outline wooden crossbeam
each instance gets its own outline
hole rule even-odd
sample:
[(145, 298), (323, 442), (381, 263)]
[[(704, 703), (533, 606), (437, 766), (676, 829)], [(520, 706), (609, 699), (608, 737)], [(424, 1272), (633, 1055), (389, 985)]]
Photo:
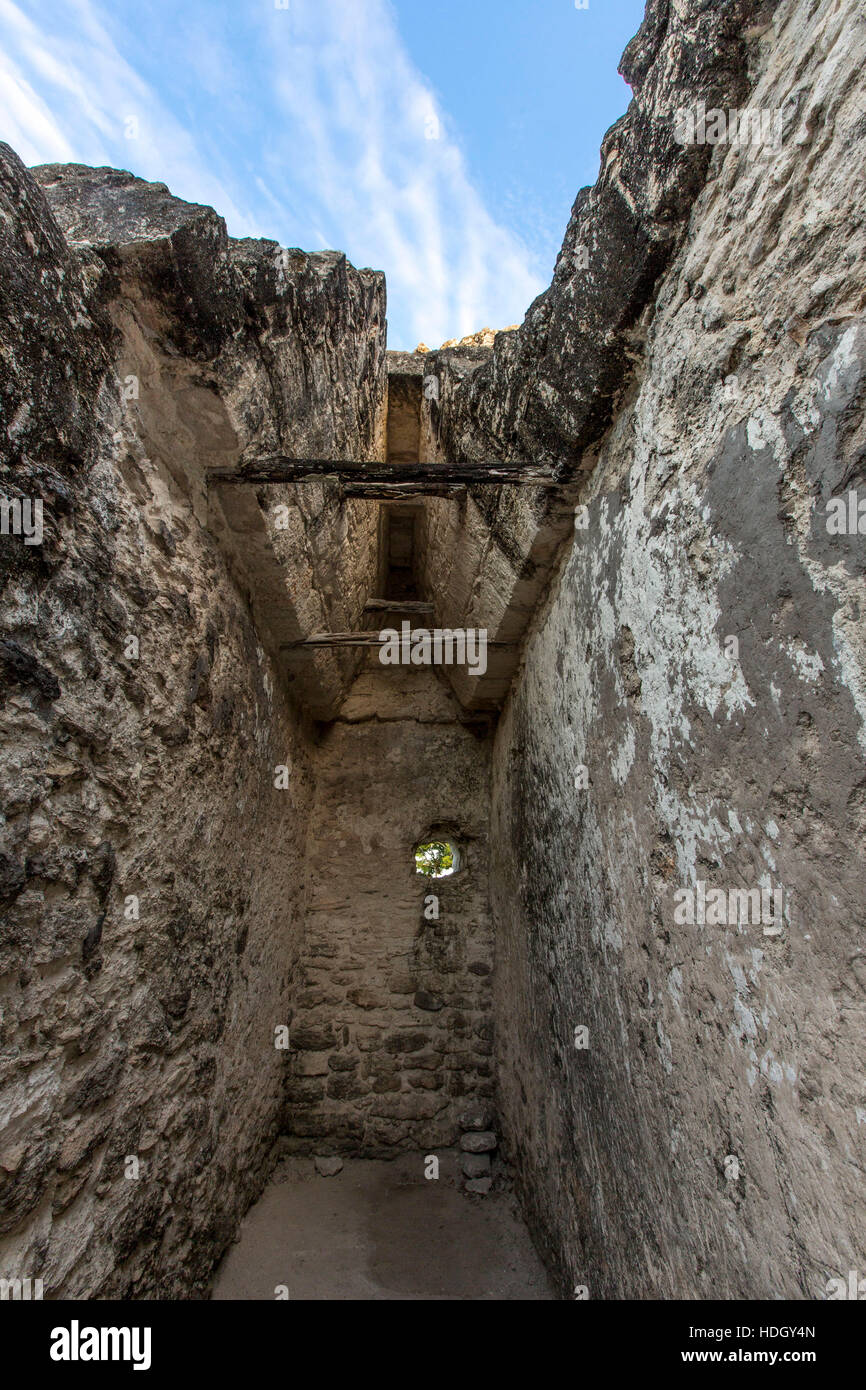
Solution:
[(346, 482), (340, 478), (342, 496), (346, 498), (356, 498), (368, 501), (409, 502), (432, 497), (454, 499), (465, 495), (467, 484), (457, 483), (419, 482), (403, 485), (376, 483)]
[(367, 601), (365, 605), (365, 612), (388, 612), (409, 615), (431, 616), (434, 612), (434, 605), (428, 602), (418, 601), (405, 601), (374, 598)]
[[(384, 639), (376, 632), (347, 632), (343, 633), (325, 633), (315, 634), (308, 638), (281, 645), (280, 650), (289, 651), (307, 648), (364, 647), (375, 647), (383, 645), (390, 639)], [(488, 641), (486, 644), (488, 648), (511, 648), (520, 644), (513, 642)]]
[(497, 461), (466, 463), (388, 463), (327, 460), (304, 460), (275, 456), (245, 463), (241, 468), (231, 471), (210, 471), (207, 476), (209, 484), (228, 485), (296, 484), (327, 477), (337, 478), (349, 495), (370, 496), (381, 488), (426, 492), (441, 488), (449, 491), (470, 485), (491, 484), (554, 487), (559, 483), (551, 468), (518, 461)]

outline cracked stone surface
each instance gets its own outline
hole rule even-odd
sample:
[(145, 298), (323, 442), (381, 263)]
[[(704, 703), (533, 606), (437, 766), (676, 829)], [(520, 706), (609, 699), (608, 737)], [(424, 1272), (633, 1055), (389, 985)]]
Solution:
[[(864, 483), (864, 216), (856, 190), (866, 124), (861, 105), (864, 20), (859, 7), (783, 4), (761, 42), (761, 62), (750, 104), (775, 109), (800, 92), (809, 140), (762, 153), (719, 147), (682, 246), (659, 287), (639, 385), (602, 444), (586, 496), (590, 524), (575, 534), (529, 644), (493, 750), (492, 905), (497, 936), (496, 1016), (503, 1127), (521, 1156), (524, 1195), (563, 1283), (587, 1283), (592, 1298), (819, 1298), (829, 1279), (862, 1262), (863, 1095), (859, 1055), (864, 1005), (863, 815), (864, 807), (864, 536), (827, 534), (827, 500)], [(772, 883), (785, 891), (785, 921), (779, 936), (750, 925), (676, 925), (674, 893), (698, 881), (727, 890)], [(574, 1028), (588, 1028), (589, 1047), (575, 1049)], [(575, 787), (580, 766), (588, 769), (589, 789)]]
[[(420, 1152), (476, 1146), (468, 1197), (443, 1186), (440, 1264), (461, 1218), (498, 1200), (503, 1162), (561, 1296), (586, 1285), (592, 1298), (812, 1298), (862, 1260), (862, 1189), (866, 1111), (860, 1054), (866, 990), (862, 859), (866, 742), (863, 535), (828, 530), (828, 504), (866, 493), (864, 260), (865, 18), (856, 0), (653, 0), (622, 64), (635, 101), (605, 139), (599, 183), (578, 195), (551, 286), (520, 327), (485, 345), (388, 355), (384, 277), (339, 255), (228, 238), (222, 218), (122, 171), (53, 165), (30, 171), (0, 145), (0, 485), (3, 497), (44, 499), (43, 543), (0, 538), (0, 1275), (43, 1278), (49, 1297), (200, 1297), (281, 1155), (345, 1167), (315, 1189), (327, 1204), (365, 1163), (383, 1201)], [(428, 377), (417, 424), (421, 459), (520, 458), (561, 468), (560, 490), (481, 487), (423, 504), (415, 526), (417, 583), (444, 625), (484, 626), (500, 642), (484, 675), (384, 668), (368, 650), (286, 651), (311, 633), (358, 630), (383, 578), (380, 511), (327, 478), (299, 487), (234, 487), (206, 477), (270, 455), (369, 462), (417, 447), (405, 404)], [(369, 1297), (512, 1297), (520, 1279), (484, 1285), (475, 1264), (437, 1280), (401, 1266), (398, 1247), (434, 1188), (417, 1183), (363, 1277)], [(783, 112), (779, 148), (678, 147), (672, 116), (697, 100)], [(777, 925), (678, 921), (677, 894), (779, 887), (785, 914)], [(414, 873), (413, 846), (434, 833), (459, 842), (461, 872), (434, 885)], [(388, 439), (389, 376), (404, 413), (398, 438)], [(483, 1217), (476, 1251), (508, 1249)]]

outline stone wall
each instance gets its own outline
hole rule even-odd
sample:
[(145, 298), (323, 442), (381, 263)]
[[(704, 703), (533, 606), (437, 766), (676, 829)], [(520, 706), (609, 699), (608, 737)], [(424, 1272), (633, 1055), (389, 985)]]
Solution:
[[(38, 170), (62, 229), (33, 176), (2, 146), (0, 244), (2, 495), (44, 501), (44, 542), (30, 548), (19, 534), (2, 536), (0, 958), (0, 1272), (43, 1279), (47, 1297), (185, 1297), (201, 1292), (247, 1206), (261, 1188), (283, 1111), (288, 1054), (275, 1046), (275, 1029), (290, 1022), (290, 989), (304, 931), (306, 837), (312, 805), (310, 729), (291, 704), (266, 625), (255, 623), (203, 482), (204, 468), (235, 462), (244, 449), (374, 450), (384, 387), (384, 290), (380, 277), (354, 271), (342, 258), (295, 258), (277, 272), (272, 247), (230, 246), (221, 219), (119, 171)], [(334, 522), (318, 513), (303, 527), (291, 554), (307, 593), (328, 570), (309, 558), (318, 533)]]
[[(491, 879), (497, 936), (496, 1017), (502, 1120), (519, 1165), (524, 1202), (566, 1290), (585, 1284), (593, 1298), (820, 1298), (827, 1279), (864, 1265), (862, 1206), (866, 1135), (861, 1049), (866, 983), (862, 866), (866, 733), (866, 649), (863, 621), (864, 536), (827, 534), (830, 497), (866, 496), (863, 150), (866, 116), (859, 62), (866, 30), (860, 5), (789, 3), (759, 36), (750, 106), (786, 113), (782, 148), (717, 148), (684, 243), (659, 286), (643, 361), (600, 451), (584, 498), (588, 506), (524, 656), (524, 668), (497, 733), (494, 760)], [(699, 881), (711, 889), (782, 888), (785, 914), (778, 924), (686, 924), (676, 910)]]
[(368, 505), (343, 498), (335, 481), (325, 479), (294, 488), (207, 486), (207, 477), (271, 455), (363, 460), (383, 454), (386, 406), (386, 290), (382, 273), (353, 268), (339, 252), (307, 253), (264, 240), (232, 240), (215, 210), (174, 199), (164, 185), (148, 183), (123, 171), (72, 166), (42, 166), (34, 171), (69, 244), (88, 269), (94, 301), (104, 306), (114, 330), (117, 374), (124, 393), (128, 439), (139, 469), (157, 465), (188, 495), (199, 520), (220, 542), (233, 574), (249, 602), (260, 639), (299, 701), (318, 718), (333, 718), (359, 664), (350, 650), (297, 657), (282, 648), (314, 632), (357, 628), (375, 567), (376, 516)]
[[(493, 1095), (491, 1006), (492, 932), (488, 908), (489, 740), (461, 723), (461, 711), (438, 674), (393, 667), (381, 671), (372, 657), (317, 751), (315, 800), (309, 831), (310, 884), (306, 939), (298, 973), (285, 1142), (290, 1151), (390, 1156), (402, 1149), (428, 1149), (455, 1143), (459, 1136), (458, 1119), (470, 1100)], [(416, 844), (432, 836), (453, 838), (461, 851), (461, 869), (451, 877), (435, 880), (417, 874), (413, 852)]]
[[(423, 371), (437, 378), (436, 405), (426, 405), (422, 444), (443, 461), (501, 459), (550, 464), (562, 485), (557, 488), (475, 487), (459, 510), (451, 502), (433, 502), (428, 509), (429, 551), (437, 566), (445, 559), (449, 620), (486, 626), (499, 641), (519, 641), (550, 580), (552, 564), (570, 534), (573, 506), (596, 462), (598, 442), (624, 397), (640, 357), (659, 280), (684, 236), (693, 202), (704, 184), (712, 147), (705, 143), (682, 144), (676, 140), (674, 114), (683, 105), (733, 106), (746, 101), (763, 34), (779, 0), (648, 0), (644, 22), (624, 53), (620, 71), (634, 91), (627, 113), (604, 135), (598, 180), (577, 194), (550, 288), (530, 305), (520, 329), (496, 334), (492, 349), (463, 347), (423, 354)], [(495, 653), (484, 678), (455, 672), (455, 686), (462, 701), (481, 708), (501, 706), (517, 668), (516, 657), (504, 649)], [(788, 126), (796, 119), (796, 103), (787, 114)]]
[[(859, 1059), (866, 979), (860, 847), (866, 822), (866, 646), (863, 635), (864, 369), (862, 8), (853, 0), (653, 0), (623, 63), (636, 100), (605, 139), (598, 185), (579, 194), (551, 288), (493, 348), (406, 355), (406, 374), (437, 375), (439, 400), (422, 405), (421, 456), (544, 460), (559, 469), (561, 490), (479, 488), (426, 506), (417, 571), (442, 626), (474, 625), (517, 644), (544, 594), (524, 649), (494, 649), (485, 683), (380, 667), (361, 650), (284, 652), (311, 632), (358, 629), (379, 577), (376, 507), (345, 500), (328, 480), (300, 490), (235, 487), (206, 477), (267, 456), (383, 458), (386, 384), (384, 280), (339, 256), (229, 240), (220, 217), (120, 171), (48, 166), (30, 175), (0, 146), (0, 487), (5, 497), (45, 502), (43, 544), (0, 541), (0, 834), (0, 1273), (43, 1279), (49, 1294), (82, 1297), (197, 1295), (265, 1176), (274, 1137), (296, 1152), (378, 1154), (453, 1144), (467, 1103), (495, 1101), (529, 1217), (566, 1293), (584, 1284), (592, 1297), (810, 1297), (865, 1260), (860, 1224), (866, 1114)], [(676, 106), (702, 101), (779, 113), (778, 146), (681, 146), (672, 136)], [(764, 890), (783, 895), (778, 921), (687, 920), (687, 896)], [(415, 875), (412, 847), (431, 834), (457, 839), (463, 870), (434, 885)], [(466, 711), (495, 707), (517, 673), (494, 741)], [(855, 533), (827, 529), (834, 499)]]

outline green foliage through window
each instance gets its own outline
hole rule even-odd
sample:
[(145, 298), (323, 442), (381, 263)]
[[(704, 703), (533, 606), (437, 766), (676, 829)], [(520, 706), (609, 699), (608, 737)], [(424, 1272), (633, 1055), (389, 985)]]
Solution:
[(447, 876), (455, 872), (457, 867), (457, 853), (454, 846), (448, 842), (442, 841), (433, 841), (418, 845), (415, 850), (416, 871), (429, 877), (438, 878)]

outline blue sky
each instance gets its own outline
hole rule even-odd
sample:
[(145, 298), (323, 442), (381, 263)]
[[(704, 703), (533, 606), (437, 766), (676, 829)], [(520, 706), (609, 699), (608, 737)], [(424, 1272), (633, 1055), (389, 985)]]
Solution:
[(520, 321), (532, 298), (548, 284), (575, 194), (597, 176), (599, 143), (605, 130), (627, 107), (631, 92), (615, 70), (622, 50), (641, 22), (644, 0), (590, 0), (586, 10), (569, 0), (99, 0), (0, 0), (0, 134), (28, 164), (68, 161), (128, 168), (142, 177), (166, 183), (177, 196), (216, 207), (234, 236), (268, 236), (289, 247), (344, 250), (355, 264), (385, 270), (389, 282), (389, 346), (406, 348)]

